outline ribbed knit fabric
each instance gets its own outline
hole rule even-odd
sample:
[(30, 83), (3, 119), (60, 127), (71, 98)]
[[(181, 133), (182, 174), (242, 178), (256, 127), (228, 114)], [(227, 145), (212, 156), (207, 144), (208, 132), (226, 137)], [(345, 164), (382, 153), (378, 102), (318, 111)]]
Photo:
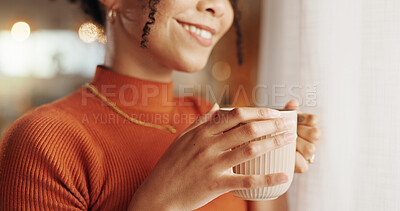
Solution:
[[(135, 124), (125, 119), (107, 106), (86, 88), (82, 88), (67, 97), (32, 110), (17, 120), (6, 132), (0, 144), (0, 210), (126, 210), (134, 194), (164, 152), (177, 135), (190, 125), (201, 114), (207, 113), (213, 106), (204, 100), (194, 97), (173, 97), (173, 83), (160, 83), (117, 74), (99, 65), (92, 82), (98, 90), (128, 114), (140, 120), (157, 124), (171, 124), (179, 131), (174, 134), (157, 129)], [(202, 210), (246, 210), (246, 201), (234, 197), (230, 194), (225, 194), (199, 209)]]

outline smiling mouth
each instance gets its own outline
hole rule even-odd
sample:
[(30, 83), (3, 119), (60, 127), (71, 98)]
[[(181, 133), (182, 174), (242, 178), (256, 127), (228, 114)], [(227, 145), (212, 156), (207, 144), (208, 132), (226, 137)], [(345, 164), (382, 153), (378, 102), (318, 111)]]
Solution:
[(212, 45), (213, 41), (212, 39), (214, 34), (216, 33), (216, 30), (206, 26), (197, 24), (188, 23), (177, 20), (177, 21), (185, 30), (186, 31), (202, 45), (208, 47)]

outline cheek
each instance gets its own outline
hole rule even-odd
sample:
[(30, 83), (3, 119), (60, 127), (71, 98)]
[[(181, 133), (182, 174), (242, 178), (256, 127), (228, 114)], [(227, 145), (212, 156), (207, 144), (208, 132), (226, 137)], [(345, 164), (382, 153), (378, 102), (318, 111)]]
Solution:
[(230, 8), (228, 12), (226, 14), (221, 23), (222, 28), (224, 28), (222, 36), (224, 36), (229, 30), (233, 25), (234, 21), (234, 12), (232, 8)]
[(129, 37), (133, 40), (137, 42), (140, 42), (143, 29), (144, 26), (148, 18), (148, 13), (145, 13), (145, 10), (146, 6), (143, 1), (139, 1), (125, 0), (121, 2), (120, 11), (120, 16), (122, 24), (123, 29), (127, 32)]

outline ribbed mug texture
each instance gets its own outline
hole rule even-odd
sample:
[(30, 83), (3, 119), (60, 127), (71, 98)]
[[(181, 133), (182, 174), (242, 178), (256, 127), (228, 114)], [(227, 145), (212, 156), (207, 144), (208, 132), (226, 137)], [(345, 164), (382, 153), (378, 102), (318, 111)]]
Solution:
[[(233, 172), (237, 174), (248, 175), (264, 175), (283, 172), (287, 174), (289, 178), (289, 181), (283, 184), (278, 185), (269, 187), (263, 187), (252, 189), (246, 189), (231, 191), (234, 196), (247, 200), (271, 200), (275, 199), (285, 193), (289, 188), (292, 182), (293, 178), (295, 162), (296, 142), (292, 143), (266, 153), (262, 155), (233, 167)], [(297, 111), (281, 111), (281, 117), (285, 118), (289, 118), (297, 122)], [(251, 141), (256, 141), (267, 138), (266, 136), (263, 136)], [(292, 132), (297, 133), (297, 127), (294, 127)]]

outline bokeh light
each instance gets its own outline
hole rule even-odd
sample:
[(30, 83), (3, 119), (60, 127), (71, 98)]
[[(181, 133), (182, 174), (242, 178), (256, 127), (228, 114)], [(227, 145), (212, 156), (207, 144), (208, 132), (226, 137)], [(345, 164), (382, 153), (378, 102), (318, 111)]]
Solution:
[(231, 66), (226, 62), (220, 61), (215, 63), (212, 68), (212, 75), (216, 80), (220, 81), (224, 81), (228, 79), (231, 75)]
[(100, 30), (99, 30), (98, 26), (91, 22), (84, 22), (80, 27), (78, 33), (81, 40), (86, 43), (91, 43), (97, 40), (99, 33)]
[(30, 28), (28, 23), (20, 21), (22, 22), (18, 22), (13, 25), (11, 31), (12, 36), (16, 41), (20, 41), (21, 42), (25, 40), (29, 37), (30, 33)]
[(107, 38), (104, 31), (103, 27), (98, 27), (99, 32), (97, 37), (97, 41), (102, 44), (106, 44), (107, 42)]
[(87, 43), (91, 43), (96, 41), (103, 44), (106, 44), (107, 40), (103, 27), (99, 25), (89, 21), (90, 22), (86, 22), (81, 25), (78, 31), (79, 37), (83, 42)]

